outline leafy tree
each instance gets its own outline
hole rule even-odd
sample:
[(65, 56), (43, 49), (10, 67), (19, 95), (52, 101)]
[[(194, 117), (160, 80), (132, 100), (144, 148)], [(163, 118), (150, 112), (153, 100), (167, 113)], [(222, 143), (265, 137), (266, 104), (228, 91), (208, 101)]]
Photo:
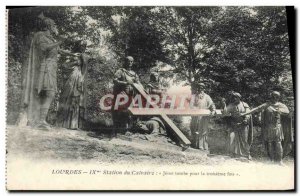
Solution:
[(152, 21), (163, 34), (165, 38), (163, 45), (165, 49), (169, 51), (169, 63), (175, 68), (174, 71), (177, 80), (186, 81), (188, 85), (191, 85), (193, 94), (197, 83), (202, 82), (207, 83), (207, 91), (216, 99), (219, 97), (226, 97), (229, 91), (237, 91), (241, 93), (246, 100), (252, 105), (257, 105), (265, 102), (271, 90), (280, 90), (284, 97), (289, 97), (289, 101), (293, 98), (291, 71), (289, 52), (286, 15), (284, 7), (157, 7), (151, 10), (152, 16)]
[(155, 25), (151, 23), (151, 15), (150, 11), (151, 7), (84, 7), (89, 16), (99, 22), (98, 24), (103, 26), (108, 32), (107, 39), (111, 49), (116, 53), (119, 58), (119, 62), (121, 65), (124, 57), (128, 55), (133, 56), (135, 60), (134, 69), (141, 74), (148, 72), (150, 68), (156, 65), (156, 61), (165, 61), (166, 54), (162, 47), (163, 38), (157, 29)]
[[(200, 75), (204, 68), (203, 60), (205, 53), (203, 52), (209, 50), (211, 46), (207, 42), (206, 37), (209, 32), (208, 31), (215, 20), (215, 16), (218, 12), (220, 8), (218, 7), (158, 7), (152, 10), (153, 16), (152, 22), (156, 25), (159, 30), (165, 36), (164, 45), (165, 49), (169, 52), (169, 63), (175, 68), (173, 72), (177, 74), (177, 79), (182, 80), (186, 80), (188, 84), (192, 84), (195, 80)], [(191, 91), (195, 91), (193, 87)]]
[[(238, 91), (242, 94), (247, 101), (254, 105), (260, 104), (265, 102), (271, 90), (280, 90), (284, 96), (292, 96), (292, 89), (285, 87), (289, 86), (292, 87), (291, 80), (291, 71), (288, 42), (287, 25), (285, 11), (285, 7), (227, 7), (223, 12), (218, 15), (218, 20), (213, 24), (211, 34), (207, 38), (213, 46), (211, 51), (207, 54), (211, 57), (206, 59), (207, 67), (203, 74), (209, 77), (212, 81), (211, 90), (215, 96), (225, 96), (223, 94), (231, 90)], [(284, 82), (290, 84), (284, 86)]]

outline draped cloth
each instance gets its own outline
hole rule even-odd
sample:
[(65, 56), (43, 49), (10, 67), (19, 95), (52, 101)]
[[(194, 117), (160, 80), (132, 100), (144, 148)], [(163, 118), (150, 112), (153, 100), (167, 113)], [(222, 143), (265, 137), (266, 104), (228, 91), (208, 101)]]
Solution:
[[(139, 126), (140, 129), (144, 132), (150, 134), (160, 134), (165, 133), (166, 129), (164, 124), (160, 118), (156, 116), (145, 116), (143, 117), (142, 117), (138, 120), (143, 120), (138, 122)], [(162, 95), (162, 89), (160, 84), (158, 80), (155, 81), (151, 80), (150, 80), (146, 87), (146, 92), (150, 95), (157, 95), (159, 98), (158, 104), (156, 105), (160, 106)]]
[[(266, 142), (280, 142), (282, 143), (283, 151), (283, 156), (287, 155), (291, 152), (292, 148), (292, 143), (294, 140), (294, 138), (292, 130), (292, 120), (290, 116), (288, 115), (289, 113), (287, 106), (282, 103), (279, 102), (275, 104), (269, 105), (265, 108), (261, 114), (262, 130), (262, 135), (265, 143)], [(277, 113), (275, 113), (272, 109), (272, 108), (276, 109), (281, 112), (281, 114)]]
[[(192, 141), (193, 147), (205, 150), (208, 150), (208, 146), (207, 137), (209, 129), (209, 125), (210, 117), (204, 116), (193, 116), (191, 120), (190, 129), (191, 129)], [(196, 98), (194, 107), (198, 109), (206, 109), (215, 110), (215, 106), (210, 96), (204, 93), (203, 94), (199, 94)]]
[(244, 157), (248, 157), (250, 154), (250, 149), (252, 144), (253, 138), (253, 124), (252, 117), (251, 115), (247, 115), (241, 118), (239, 115), (240, 114), (250, 111), (250, 109), (247, 103), (241, 101), (239, 104), (236, 104), (232, 103), (227, 106), (227, 113), (231, 114), (231, 115), (228, 119), (230, 133), (229, 136), (228, 149), (230, 154), (236, 156)]
[[(129, 126), (130, 120), (130, 116), (127, 110), (130, 105), (132, 101), (133, 97), (136, 93), (132, 85), (128, 84), (127, 82), (131, 81), (135, 83), (139, 83), (139, 78), (137, 74), (134, 71), (130, 70), (131, 71), (124, 69), (126, 68), (121, 68), (116, 71), (116, 72), (114, 76), (114, 82), (113, 93), (114, 97), (112, 103), (112, 109), (111, 109), (114, 126), (117, 127), (126, 128), (126, 126)], [(116, 103), (117, 95), (121, 95), (128, 96), (128, 102), (121, 105), (119, 105), (118, 109), (114, 111), (114, 107)], [(124, 101), (122, 97), (119, 101)]]
[[(137, 74), (133, 71), (129, 71), (123, 68), (119, 68), (121, 69), (117, 70), (114, 76), (114, 78), (116, 81), (127, 82), (132, 81), (136, 83), (140, 82), (139, 81), (139, 78)], [(121, 84), (117, 82), (114, 84), (114, 88), (113, 91), (114, 95), (120, 94), (124, 94), (124, 93), (130, 96), (131, 94), (131, 97), (134, 93), (134, 90), (132, 86), (133, 85), (127, 84)]]
[(48, 45), (55, 42), (51, 35), (48, 35), (44, 32), (38, 32), (34, 34), (31, 44), (28, 59), (28, 63), (27, 70), (25, 74), (24, 99), (23, 101), (25, 106), (27, 106), (27, 112), (28, 124), (33, 124), (39, 121), (40, 110), (41, 104), (40, 105), (39, 95), (43, 90), (47, 90), (56, 91), (57, 89), (56, 77), (57, 65), (57, 59), (58, 47), (54, 47), (50, 49), (47, 48)]
[(287, 156), (292, 150), (293, 149), (294, 135), (292, 129), (292, 118), (290, 116), (286, 116), (282, 115), (281, 118), (281, 123), (284, 136), (284, 140), (282, 141), (283, 151), (283, 156)]
[(60, 98), (60, 102), (58, 112), (57, 125), (63, 127), (70, 129), (75, 129), (83, 127), (84, 116), (86, 105), (86, 92), (85, 81), (87, 70), (87, 66), (88, 58), (82, 53), (81, 61), (75, 62), (73, 68), (72, 66), (72, 71), (69, 78), (66, 83), (64, 87)]

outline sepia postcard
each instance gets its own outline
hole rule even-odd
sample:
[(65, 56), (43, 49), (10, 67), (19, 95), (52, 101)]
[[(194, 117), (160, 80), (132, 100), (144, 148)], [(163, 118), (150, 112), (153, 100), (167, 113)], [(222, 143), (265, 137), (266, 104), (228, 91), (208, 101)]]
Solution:
[(294, 7), (274, 6), (112, 6), (38, 6), (34, 7), (6, 7), (7, 31), (6, 164), (6, 190), (11, 191), (53, 190), (146, 191), (295, 191), (295, 103), (294, 96), (295, 44)]

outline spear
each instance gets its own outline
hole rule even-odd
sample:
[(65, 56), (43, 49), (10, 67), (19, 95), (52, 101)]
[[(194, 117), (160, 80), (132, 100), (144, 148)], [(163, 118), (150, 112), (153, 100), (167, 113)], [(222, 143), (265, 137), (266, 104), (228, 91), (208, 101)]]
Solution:
[(241, 116), (243, 116), (255, 113), (260, 111), (270, 105), (270, 103), (265, 103), (263, 104), (262, 104), (256, 107), (245, 113), (241, 114)]

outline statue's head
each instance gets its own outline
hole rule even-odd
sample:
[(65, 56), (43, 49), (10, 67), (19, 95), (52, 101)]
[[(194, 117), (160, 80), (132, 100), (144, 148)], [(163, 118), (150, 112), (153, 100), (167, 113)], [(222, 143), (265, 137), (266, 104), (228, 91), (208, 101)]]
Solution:
[(274, 103), (275, 102), (279, 101), (281, 95), (278, 91), (275, 91), (271, 92), (271, 99)]
[(84, 53), (86, 49), (87, 45), (87, 41), (83, 40), (80, 40), (76, 41), (73, 48), (73, 52), (80, 53)]
[(205, 84), (201, 82), (199, 83), (193, 83), (192, 87), (194, 90), (196, 94), (201, 93), (203, 93), (205, 89)]
[(49, 30), (51, 34), (52, 33), (56, 35), (58, 34), (58, 32), (56, 24), (57, 23), (53, 22), (55, 21), (47, 17), (46, 18), (42, 12), (38, 17), (40, 20), (41, 29), (45, 31)]
[(233, 103), (239, 104), (237, 103), (240, 103), (242, 97), (240, 93), (236, 92), (232, 92), (231, 97), (232, 95)]
[(81, 48), (81, 52), (85, 52), (87, 45), (87, 41), (85, 40), (81, 40), (81, 44), (79, 45), (81, 45), (80, 50)]
[(159, 76), (158, 72), (151, 72), (150, 77), (150, 82), (158, 82), (159, 80)]
[(125, 68), (131, 68), (133, 64), (134, 60), (135, 59), (131, 56), (127, 56), (125, 59)]

